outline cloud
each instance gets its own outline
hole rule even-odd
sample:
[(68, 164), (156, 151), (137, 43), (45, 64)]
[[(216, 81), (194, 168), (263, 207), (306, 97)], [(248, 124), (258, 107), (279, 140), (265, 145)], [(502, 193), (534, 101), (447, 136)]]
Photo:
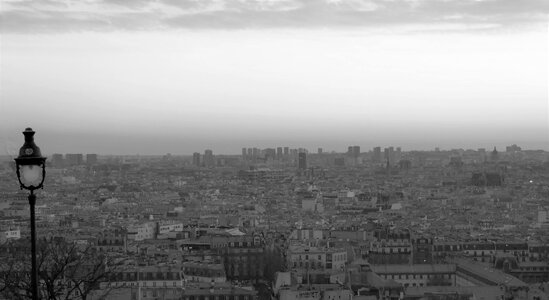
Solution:
[(549, 1), (545, 0), (357, 0), (89, 0), (85, 1), (67, 0), (4, 0), (0, 12), (0, 21), (3, 32), (49, 32), (72, 31), (137, 30), (179, 28), (274, 28), (313, 28), (352, 27), (419, 24), (447, 25), (452, 24), (477, 25), (481, 28), (489, 26), (510, 26), (523, 23), (546, 22), (549, 11)]

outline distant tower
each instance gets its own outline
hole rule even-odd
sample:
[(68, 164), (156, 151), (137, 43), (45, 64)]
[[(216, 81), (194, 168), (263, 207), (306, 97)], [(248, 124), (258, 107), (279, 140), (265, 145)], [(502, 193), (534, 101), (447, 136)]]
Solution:
[(204, 164), (206, 167), (210, 167), (214, 166), (214, 162), (213, 151), (209, 149), (206, 149), (204, 155)]
[(254, 159), (258, 158), (260, 154), (260, 150), (259, 148), (255, 148), (255, 147), (251, 150), (253, 150), (252, 154)]
[(382, 158), (381, 153), (381, 147), (374, 147), (373, 150), (373, 155), (372, 160), (375, 162), (381, 162)]
[(323, 152), (323, 148), (318, 148), (318, 154), (322, 154)]
[(288, 156), (289, 154), (289, 147), (284, 147), (284, 156)]
[(66, 154), (65, 157), (65, 163), (70, 166), (79, 165), (83, 164), (83, 154), (79, 153), (80, 154)]
[(247, 149), (246, 148), (242, 148), (242, 157), (245, 161), (247, 153)]
[(395, 156), (395, 162), (397, 162), (401, 160), (402, 158), (402, 151), (401, 147), (397, 147), (395, 153), (394, 158)]
[(496, 147), (494, 147), (493, 151), (491, 153), (491, 161), (495, 162), (498, 161), (499, 156), (498, 154), (498, 150), (497, 152)]
[(265, 159), (275, 159), (276, 157), (276, 149), (274, 148), (268, 148), (266, 149), (265, 150)]
[(53, 165), (53, 166), (58, 167), (62, 167), (64, 164), (63, 154), (56, 153), (52, 155), (52, 159), (51, 161)]
[(394, 161), (394, 149), (393, 147), (389, 147), (384, 149), (384, 159), (388, 161), (389, 163), (393, 163)]
[(193, 165), (196, 166), (200, 166), (200, 153), (196, 152), (194, 153), (193, 154)]
[(360, 146), (352, 146), (352, 155), (354, 158), (358, 158), (360, 154)]
[(307, 168), (307, 154), (304, 152), (300, 152), (298, 158), (298, 168), (302, 170), (306, 170)]
[(86, 164), (89, 165), (93, 165), (97, 164), (97, 158), (98, 158), (97, 154), (86, 154)]
[(282, 158), (283, 154), (283, 148), (281, 147), (277, 147), (276, 151), (276, 155), (278, 159)]

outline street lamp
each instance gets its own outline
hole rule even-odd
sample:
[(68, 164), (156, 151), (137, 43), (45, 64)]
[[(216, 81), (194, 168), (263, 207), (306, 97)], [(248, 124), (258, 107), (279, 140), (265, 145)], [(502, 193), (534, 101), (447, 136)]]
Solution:
[(33, 300), (38, 300), (37, 274), (36, 257), (36, 244), (35, 221), (35, 211), (36, 195), (34, 194), (34, 190), (42, 188), (45, 177), (45, 164), (46, 158), (42, 157), (40, 149), (34, 142), (34, 136), (35, 132), (30, 128), (26, 128), (23, 134), (25, 138), (25, 142), (19, 152), (19, 156), (15, 159), (17, 176), (21, 189), (25, 189), (30, 191), (28, 198), (30, 206), (31, 238), (32, 268), (31, 280)]

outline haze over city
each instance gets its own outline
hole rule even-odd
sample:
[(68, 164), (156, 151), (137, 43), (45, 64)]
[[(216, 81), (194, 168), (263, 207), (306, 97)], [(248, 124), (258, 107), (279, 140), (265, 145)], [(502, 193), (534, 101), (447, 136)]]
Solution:
[(401, 145), (404, 149), (463, 148), (489, 148), (517, 143), (528, 149), (549, 149), (548, 92), (549, 45), (547, 19), (548, 4), (544, 1), (407, 1), (399, 3), (388, 1), (181, 1), (86, 1), (12, 1), (4, 1), (1, 9), (2, 25), (0, 99), (3, 153), (13, 155), (19, 146), (20, 132), (29, 125), (39, 132), (38, 138), (45, 152), (90, 152), (104, 154), (160, 154), (169, 152), (187, 154), (209, 148), (218, 153), (238, 153), (243, 146), (269, 147), (283, 145), (344, 151), (347, 144), (361, 144), (365, 149), (378, 145)]
[(0, 300), (24, 299), (85, 300), (549, 300), (549, 0), (0, 0)]

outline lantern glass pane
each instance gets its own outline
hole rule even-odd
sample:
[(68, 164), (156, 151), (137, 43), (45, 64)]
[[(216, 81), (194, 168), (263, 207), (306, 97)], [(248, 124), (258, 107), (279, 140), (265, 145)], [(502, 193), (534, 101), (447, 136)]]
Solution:
[(20, 170), (21, 176), (21, 181), (24, 185), (28, 187), (31, 186), (37, 186), (41, 183), (42, 179), (42, 170), (41, 166), (33, 165), (23, 165)]

